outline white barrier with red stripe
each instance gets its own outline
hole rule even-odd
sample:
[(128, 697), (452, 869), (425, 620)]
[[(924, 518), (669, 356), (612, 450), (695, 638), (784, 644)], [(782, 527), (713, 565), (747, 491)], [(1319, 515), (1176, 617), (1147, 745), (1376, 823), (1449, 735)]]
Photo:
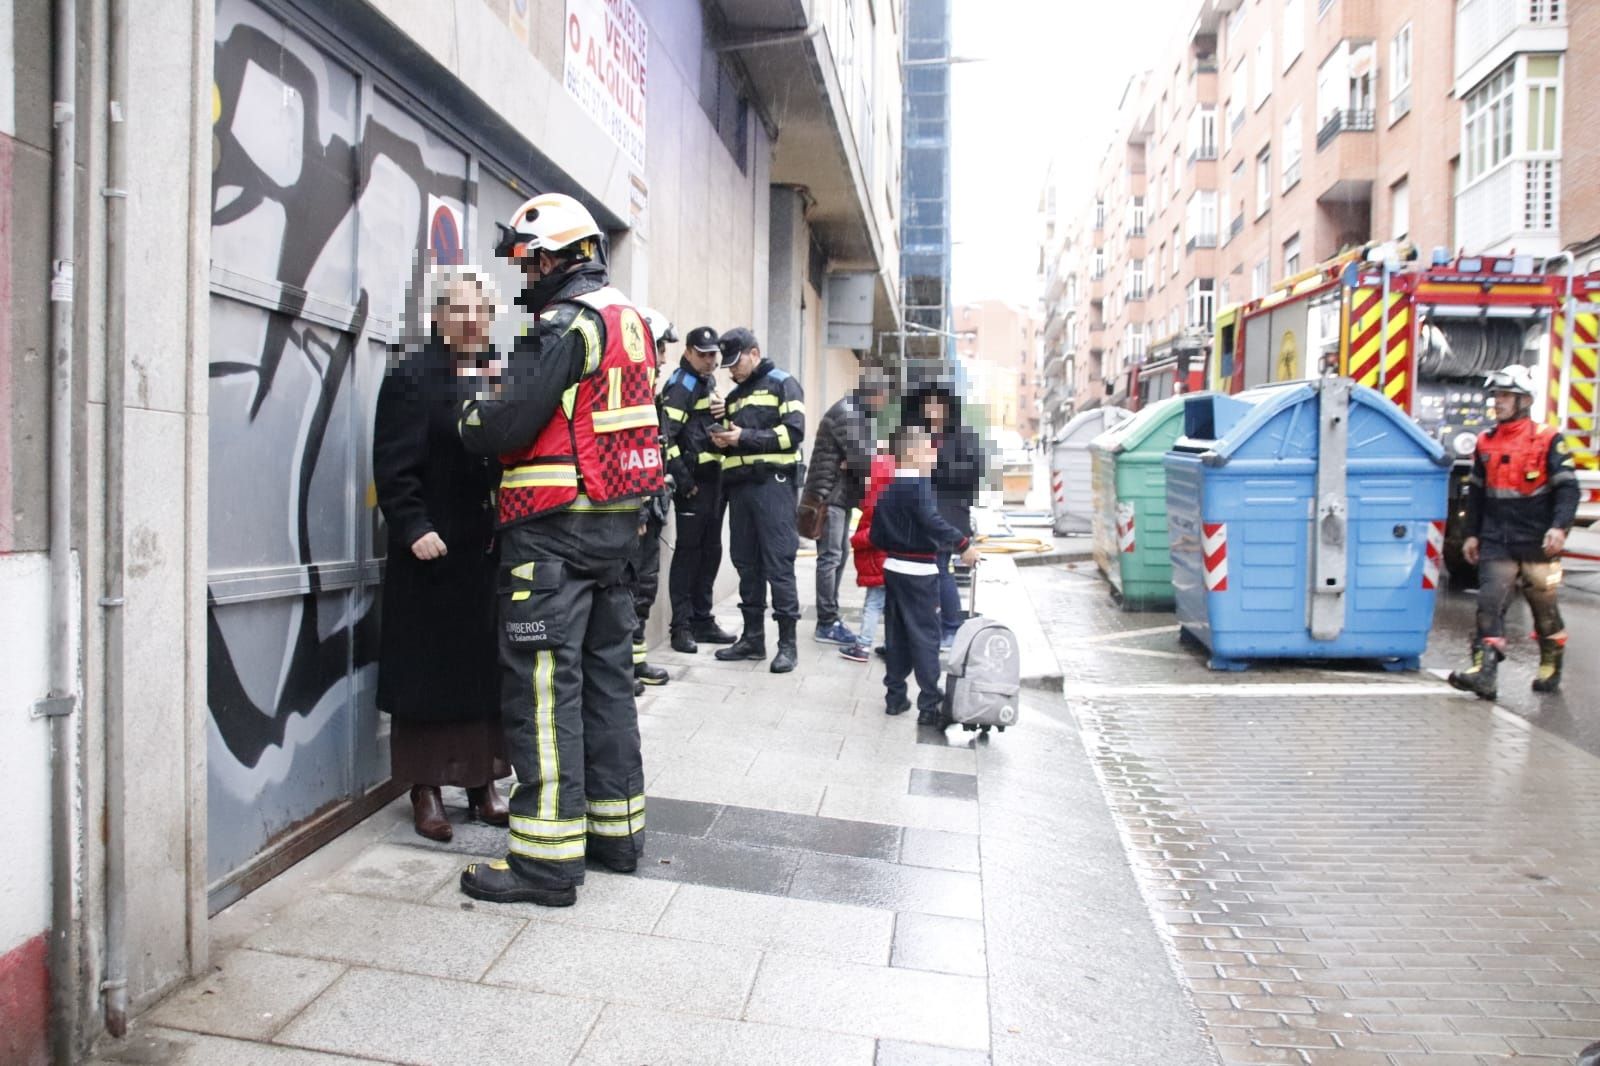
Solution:
[(1136, 544), (1135, 533), (1135, 512), (1132, 504), (1125, 502), (1118, 502), (1116, 510), (1116, 520), (1119, 550), (1123, 553), (1131, 553), (1135, 551)]
[(1435, 521), (1428, 524), (1427, 539), (1422, 579), (1422, 587), (1429, 590), (1437, 589), (1441, 568), (1445, 531), (1445, 521)]
[(1204, 523), (1202, 527), (1203, 532), (1202, 547), (1205, 586), (1209, 592), (1218, 592), (1227, 591), (1228, 583), (1227, 544), (1227, 523)]

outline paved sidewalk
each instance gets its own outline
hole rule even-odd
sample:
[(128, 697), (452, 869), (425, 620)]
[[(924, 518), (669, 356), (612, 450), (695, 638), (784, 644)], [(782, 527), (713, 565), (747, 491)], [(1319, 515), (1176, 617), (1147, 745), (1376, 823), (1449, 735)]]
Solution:
[[(1149, 1063), (1201, 1066), (1216, 1060), (1167, 945), (1157, 934), (1066, 702), (1050, 692), (1027, 691), (1020, 727), (979, 743), (969, 733), (920, 730), (910, 718), (883, 715), (880, 664), (861, 666), (812, 641), (810, 619), (801, 623), (801, 669), (790, 675), (656, 649), (651, 659), (671, 669), (674, 680), (641, 700), (649, 801), (649, 852), (637, 877), (591, 871), (573, 909), (474, 904), (455, 889), (466, 858), (501, 854), (503, 833), (457, 822), (455, 841), (441, 848), (413, 835), (402, 800), (213, 920), (215, 973), (162, 1002), (99, 1061), (335, 1066), (341, 1063), (807, 1064), (857, 1066), (1126, 1066)], [(846, 586), (851, 618), (861, 590)]]
[[(1198, 652), (1178, 643), (1172, 614), (1122, 614), (1093, 574), (1040, 570), (1037, 594), (1068, 677), (1067, 689), (1143, 884), (1180, 959), (1224, 1062), (1365, 1066), (1456, 1066), (1514, 1062), (1568, 1064), (1600, 1031), (1600, 763), (1594, 756), (1517, 716), (1450, 690), (1435, 675), (1267, 665), (1236, 676), (1210, 673)], [(1580, 714), (1592, 719), (1599, 712), (1591, 695)]]

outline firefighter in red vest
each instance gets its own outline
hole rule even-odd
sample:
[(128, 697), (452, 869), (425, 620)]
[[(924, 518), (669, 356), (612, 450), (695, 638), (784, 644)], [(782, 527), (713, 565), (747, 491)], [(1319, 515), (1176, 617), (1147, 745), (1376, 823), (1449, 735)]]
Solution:
[(461, 876), (461, 890), (477, 899), (562, 906), (574, 904), (587, 859), (619, 872), (633, 872), (644, 847), (644, 782), (634, 695), (631, 638), (636, 624), (628, 568), (637, 543), (641, 501), (664, 486), (652, 381), (655, 343), (641, 314), (608, 281), (602, 234), (589, 212), (569, 196), (546, 193), (518, 207), (495, 252), (522, 267), (527, 284), (517, 302), (538, 318), (513, 349), (495, 393), (464, 403), (459, 430), (469, 451), (499, 456), (503, 469), (498, 500), (501, 554), (499, 638), (506, 747), (517, 781), (511, 799), (507, 859), (469, 865)]
[(1573, 460), (1562, 437), (1553, 427), (1535, 423), (1529, 416), (1534, 394), (1531, 370), (1519, 365), (1491, 373), (1487, 380), (1497, 424), (1479, 436), (1468, 490), (1465, 559), (1479, 567), (1480, 583), (1471, 667), (1449, 675), (1450, 684), (1488, 700), (1496, 699), (1498, 663), (1505, 657), (1504, 614), (1519, 585), (1529, 604), (1541, 650), (1540, 665), (1532, 686), (1535, 692), (1553, 692), (1559, 687), (1567, 636), (1556, 599), (1561, 580), (1560, 556), (1577, 511), (1579, 494)]

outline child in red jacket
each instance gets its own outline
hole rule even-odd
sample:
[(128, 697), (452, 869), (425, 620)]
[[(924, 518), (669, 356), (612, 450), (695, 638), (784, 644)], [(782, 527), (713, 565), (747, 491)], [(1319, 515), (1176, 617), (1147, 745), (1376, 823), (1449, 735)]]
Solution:
[(873, 643), (885, 608), (885, 594), (883, 568), (885, 553), (872, 545), (869, 536), (875, 504), (894, 476), (895, 458), (885, 450), (873, 457), (859, 522), (850, 541), (857, 574), (857, 584), (867, 589), (861, 622), (857, 630), (857, 643), (841, 648), (840, 654), (851, 661), (864, 663), (870, 661)]

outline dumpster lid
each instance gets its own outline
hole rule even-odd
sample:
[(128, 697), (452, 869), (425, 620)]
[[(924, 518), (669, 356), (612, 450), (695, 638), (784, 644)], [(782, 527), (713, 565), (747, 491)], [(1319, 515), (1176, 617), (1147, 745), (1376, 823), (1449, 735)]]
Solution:
[[(1226, 462), (1267, 423), (1287, 408), (1317, 400), (1319, 392), (1315, 379), (1259, 386), (1233, 396), (1212, 395), (1205, 399), (1210, 405), (1210, 439), (1205, 435), (1180, 437), (1174, 450), (1207, 452), (1218, 463)], [(1370, 387), (1353, 385), (1350, 400), (1352, 421), (1358, 407), (1364, 407), (1389, 423), (1402, 435), (1409, 439), (1434, 462), (1442, 464), (1447, 461), (1443, 446), (1424, 433), (1412, 419), (1380, 393)], [(1196, 420), (1190, 417), (1185, 429), (1194, 429)]]
[(1149, 437), (1173, 418), (1182, 416), (1184, 401), (1191, 396), (1206, 395), (1201, 393), (1175, 395), (1162, 400), (1140, 411), (1131, 418), (1109, 429), (1095, 438), (1091, 443), (1091, 447), (1105, 451), (1119, 453), (1137, 448)]
[(1081, 436), (1087, 427), (1091, 428), (1091, 424), (1099, 420), (1107, 430), (1125, 421), (1133, 415), (1123, 407), (1098, 406), (1093, 409), (1082, 411), (1069, 420), (1055, 436), (1052, 443), (1057, 444), (1071, 441)]

